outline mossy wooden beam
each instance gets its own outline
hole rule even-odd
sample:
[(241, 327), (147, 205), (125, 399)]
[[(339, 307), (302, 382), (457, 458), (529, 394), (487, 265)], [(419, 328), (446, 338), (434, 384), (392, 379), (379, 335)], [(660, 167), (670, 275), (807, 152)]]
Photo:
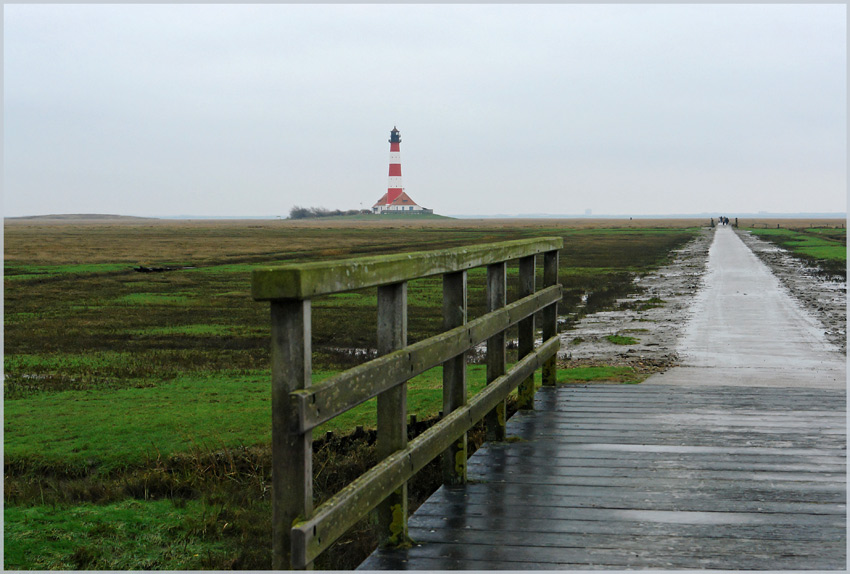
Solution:
[[(377, 456), (380, 461), (398, 450), (404, 450), (407, 446), (407, 385), (401, 384), (379, 393), (377, 397)], [(377, 335), (378, 353), (384, 355), (407, 346), (407, 282), (378, 287), (378, 330)], [(378, 537), (381, 545), (396, 543), (407, 540), (407, 485), (405, 481), (379, 504), (376, 512), (378, 523)]]
[[(443, 327), (446, 331), (465, 325), (468, 321), (468, 308), (467, 271), (445, 274), (443, 278)], [(443, 413), (449, 414), (467, 403), (467, 353), (464, 352), (444, 362), (442, 368), (442, 377)], [(464, 432), (442, 455), (441, 470), (444, 484), (451, 485), (465, 484), (467, 480), (466, 462), (467, 464), (468, 438)]]
[(252, 295), (255, 300), (303, 299), (319, 295), (346, 291), (407, 281), (419, 278), (460, 271), (560, 249), (564, 246), (561, 237), (548, 237), (477, 245), (467, 247), (384, 256), (356, 258), (352, 259), (289, 265), (272, 268), (255, 269), (252, 273)]
[[(545, 287), (558, 284), (559, 260), (559, 251), (551, 251), (544, 254), (543, 286)], [(547, 339), (557, 335), (557, 320), (558, 314), (557, 304), (549, 307), (541, 313), (541, 323), (542, 338)], [(541, 376), (543, 386), (556, 386), (557, 374), (556, 358), (552, 357), (543, 367)]]
[[(506, 365), (506, 338), (504, 330), (500, 331), (487, 339), (485, 360), (486, 366), (486, 384), (490, 384), (505, 373)], [(492, 312), (505, 307), (507, 290), (506, 277), (506, 263), (502, 262), (487, 266), (487, 281), (486, 300), (488, 312)], [(485, 441), (503, 441), (506, 436), (506, 402), (503, 400), (498, 403), (493, 410), (485, 415)]]
[(291, 301), (271, 303), (272, 345), (271, 349), (272, 375), (272, 450), (274, 454), (272, 464), (272, 509), (273, 551), (272, 560), (275, 569), (286, 568), (290, 563), (291, 535), (291, 524), (296, 517), (309, 515), (313, 509), (312, 444), (312, 434), (289, 434), (291, 412), (286, 408), (289, 392), (309, 386), (311, 378), (311, 301)]
[[(535, 293), (535, 256), (530, 256), (519, 260), (519, 277), (518, 296), (525, 297)], [(520, 321), (517, 328), (518, 340), (518, 359), (533, 351), (535, 338), (534, 315)], [(522, 409), (534, 409), (535, 382), (532, 376), (521, 384), (517, 393), (517, 408)]]
[(391, 493), (442, 452), (455, 440), (480, 420), (532, 373), (550, 358), (555, 356), (560, 346), (559, 337), (553, 337), (542, 344), (538, 349), (521, 360), (508, 372), (492, 382), (470, 400), (468, 404), (454, 411), (410, 443), (407, 448), (390, 455), (320, 506), (310, 518), (293, 524), (291, 539), (293, 568), (302, 568), (311, 562), (363, 516), (374, 508)]
[(401, 383), (468, 350), (496, 334), (560, 300), (562, 296), (562, 286), (553, 285), (463, 325), (352, 368), (302, 390), (295, 391), (290, 394), (292, 417), (292, 432), (304, 433), (336, 416)]

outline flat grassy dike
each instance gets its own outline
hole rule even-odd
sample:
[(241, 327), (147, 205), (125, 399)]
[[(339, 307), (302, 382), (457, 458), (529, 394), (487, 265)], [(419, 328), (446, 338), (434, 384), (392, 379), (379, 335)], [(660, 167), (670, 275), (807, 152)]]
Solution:
[[(250, 270), (257, 265), (333, 259), (555, 235), (565, 238), (560, 274), (566, 292), (560, 308), (563, 330), (584, 314), (608, 308), (635, 288), (632, 278), (666, 262), (670, 251), (691, 239), (701, 221), (639, 222), (474, 221), (294, 222), (143, 222), (52, 223), (7, 221), (5, 232), (4, 448), (5, 564), (6, 569), (270, 569), (269, 306), (250, 300)], [(320, 298), (313, 303), (315, 381), (371, 358), (375, 344), (375, 289)], [(316, 430), (314, 466), (316, 497), (320, 502), (373, 464), (374, 406), (368, 403)], [(409, 341), (416, 342), (441, 330), (441, 281), (439, 277), (412, 282), (409, 287)], [(431, 424), (440, 408), (440, 371), (434, 368), (410, 383), (408, 410), (419, 419), (415, 433)], [(321, 558), (318, 568), (353, 568), (375, 544), (367, 520)], [(594, 380), (639, 382), (639, 375), (619, 369), (598, 367), (561, 372), (564, 383)], [(469, 278), (470, 319), (484, 313), (484, 271), (476, 269)], [(411, 484), (412, 506), (424, 499), (440, 480), (434, 464)], [(483, 387), (483, 365), (469, 364), (470, 394)], [(138, 265), (190, 267), (161, 273), (134, 272)], [(517, 269), (508, 270), (508, 301), (516, 299)]]

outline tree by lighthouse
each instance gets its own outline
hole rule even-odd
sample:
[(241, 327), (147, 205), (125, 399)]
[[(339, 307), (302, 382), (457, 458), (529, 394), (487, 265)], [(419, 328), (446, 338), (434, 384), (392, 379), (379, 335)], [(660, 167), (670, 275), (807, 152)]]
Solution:
[(374, 214), (393, 213), (407, 213), (414, 214), (433, 213), (433, 210), (424, 208), (415, 203), (404, 191), (402, 184), (400, 156), (400, 132), (395, 126), (389, 135), (390, 151), (388, 191), (373, 205), (372, 210)]

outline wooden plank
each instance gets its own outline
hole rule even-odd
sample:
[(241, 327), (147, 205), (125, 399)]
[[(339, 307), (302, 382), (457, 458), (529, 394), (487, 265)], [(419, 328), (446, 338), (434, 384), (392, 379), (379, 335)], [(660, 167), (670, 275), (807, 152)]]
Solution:
[(813, 514), (796, 512), (703, 511), (644, 509), (632, 507), (626, 508), (596, 508), (538, 506), (534, 507), (518, 505), (502, 505), (505, 511), (501, 512), (491, 503), (473, 504), (467, 503), (442, 505), (444, 515), (451, 516), (466, 513), (471, 515), (497, 517), (511, 516), (508, 511), (530, 516), (533, 509), (535, 518), (544, 520), (561, 521), (586, 521), (672, 522), (679, 524), (720, 524), (727, 522), (765, 527), (765, 536), (773, 526), (782, 525), (815, 529), (822, 525), (836, 527), (846, 523), (846, 513), (838, 512)]
[[(529, 256), (519, 259), (519, 277), (518, 296), (521, 298), (532, 295), (535, 291), (535, 256)], [(533, 350), (535, 337), (534, 314), (520, 321), (517, 326), (518, 334), (518, 357), (522, 358)], [(535, 391), (534, 376), (532, 375), (518, 387), (517, 396), (517, 407), (522, 410), (534, 409), (534, 397)]]
[[(537, 533), (547, 532), (559, 535), (582, 534), (596, 534), (626, 537), (680, 536), (695, 539), (711, 539), (734, 540), (739, 539), (760, 540), (765, 538), (766, 532), (761, 526), (742, 523), (726, 525), (721, 529), (710, 523), (684, 525), (674, 522), (648, 522), (591, 520), (585, 521), (532, 518), (519, 515), (511, 519), (515, 527), (514, 532)], [(492, 516), (475, 516), (471, 515), (445, 516), (430, 508), (428, 513), (417, 512), (411, 519), (412, 534), (420, 535), (421, 530), (440, 528), (448, 533), (466, 530), (494, 533), (504, 530), (499, 520)], [(769, 538), (776, 540), (811, 542), (826, 540), (841, 540), (846, 534), (845, 525), (823, 526), (815, 530), (798, 528), (794, 524), (778, 525), (769, 531)], [(412, 567), (420, 563), (417, 555)], [(409, 553), (396, 553), (409, 557)], [(693, 544), (697, 546), (699, 541), (694, 539)]]
[[(561, 562), (554, 564), (543, 562), (517, 562), (507, 563), (497, 559), (470, 560), (465, 558), (437, 557), (424, 557), (417, 561), (416, 570), (427, 571), (471, 570), (478, 571), (503, 570), (588, 570), (593, 569), (626, 570), (622, 565), (607, 565), (599, 563), (589, 566), (585, 563), (565, 563)], [(387, 570), (400, 571), (412, 569), (407, 560), (397, 556), (380, 556), (381, 561), (365, 567), (358, 567), (358, 570)], [(782, 570), (825, 570), (830, 568), (820, 564), (831, 564), (823, 560), (804, 558), (800, 559), (788, 558)], [(719, 565), (711, 568), (723, 570), (734, 570), (737, 568)], [(628, 569), (637, 568), (646, 569), (652, 566), (629, 566)], [(706, 569), (710, 567), (706, 565), (700, 569)]]
[[(564, 502), (572, 500), (570, 506), (585, 505), (590, 499), (608, 500), (622, 508), (622, 503), (638, 494), (631, 490), (640, 489), (643, 504), (657, 500), (671, 502), (677, 502), (717, 500), (721, 503), (755, 501), (790, 503), (812, 503), (825, 506), (828, 512), (841, 511), (840, 505), (846, 504), (846, 491), (842, 480), (831, 483), (822, 488), (809, 482), (784, 484), (785, 488), (774, 488), (773, 484), (766, 483), (738, 485), (717, 483), (716, 488), (709, 491), (692, 488), (690, 483), (683, 480), (667, 481), (663, 484), (648, 484), (644, 481), (635, 481), (629, 486), (619, 485), (615, 486), (607, 485), (604, 480), (588, 480), (586, 484), (571, 485), (568, 490), (556, 485), (538, 485), (530, 492), (525, 485), (506, 482), (481, 482), (467, 489), (443, 489), (433, 494), (428, 500), (417, 515), (428, 514), (432, 505), (437, 508), (452, 497), (462, 496), (503, 497), (510, 501), (528, 501), (550, 504), (547, 500), (561, 497)], [(556, 500), (551, 504), (558, 505), (560, 501)]]
[[(377, 394), (377, 456), (379, 461), (385, 459), (395, 452), (403, 450), (407, 447), (407, 384), (401, 384)], [(377, 297), (378, 317), (377, 346), (379, 355), (384, 355), (407, 346), (407, 282), (378, 287)], [(379, 541), (381, 545), (396, 545), (408, 541), (407, 519), (408, 509), (407, 483), (403, 482), (378, 505), (376, 510), (379, 532)]]
[(384, 391), (402, 383), (432, 367), (459, 355), (468, 349), (485, 341), (495, 333), (517, 323), (521, 319), (561, 298), (562, 288), (557, 285), (515, 302), (491, 314), (485, 315), (453, 329), (389, 354), (352, 368), (301, 391), (293, 392), (291, 396), (294, 429), (304, 431), (311, 429)]
[(544, 237), (531, 239), (485, 244), (449, 249), (393, 255), (318, 262), (257, 269), (252, 271), (252, 297), (256, 300), (303, 299), (319, 295), (403, 282), (418, 278), (461, 271), (563, 248), (563, 239), (559, 237)]
[[(502, 263), (487, 265), (487, 287), (486, 291), (487, 305), (487, 311), (492, 312), (504, 307), (506, 303), (506, 263)], [(504, 374), (506, 363), (505, 332), (501, 331), (487, 339), (486, 352), (486, 383), (490, 384)], [(506, 404), (503, 398), (485, 417), (485, 441), (504, 441), (506, 436)]]
[[(548, 531), (544, 528), (556, 521), (535, 519), (535, 523), (540, 526), (511, 532), (497, 527), (495, 519), (480, 517), (476, 522), (468, 524), (469, 528), (457, 528), (449, 521), (446, 528), (433, 528), (434, 520), (423, 526), (417, 523), (415, 527), (417, 540), (437, 544), (464, 542), (471, 544), (484, 544), (494, 546), (523, 544), (532, 547), (546, 546), (552, 548), (614, 548), (626, 550), (641, 540), (640, 545), (656, 542), (663, 551), (670, 549), (661, 538), (672, 539), (689, 544), (692, 548), (702, 543), (701, 539), (709, 540), (711, 545), (728, 544), (740, 550), (747, 550), (743, 545), (748, 545), (750, 551), (764, 541), (782, 541), (786, 547), (797, 546), (800, 556), (818, 552), (818, 545), (810, 543), (818, 541), (817, 532), (808, 535), (804, 533), (802, 539), (790, 535), (792, 531), (783, 527), (783, 521), (777, 524), (775, 529), (760, 529), (758, 525), (742, 524), (732, 537), (720, 532), (712, 532), (704, 527), (711, 524), (682, 523), (677, 532), (674, 524), (655, 522), (645, 530), (640, 530), (640, 522), (587, 521), (587, 530), (572, 528), (569, 532)], [(831, 543), (840, 544), (840, 525), (825, 531), (836, 537), (825, 544), (837, 550)], [(611, 526), (618, 526), (624, 530), (611, 529)], [(619, 544), (610, 543), (620, 537)], [(790, 519), (784, 522), (795, 523)]]
[[(557, 250), (544, 253), (543, 287), (547, 287), (558, 284), (559, 254)], [(557, 335), (557, 304), (549, 307), (541, 312), (541, 321), (542, 337), (544, 340)], [(556, 358), (553, 358), (543, 366), (541, 375), (542, 379), (542, 385), (547, 386), (555, 386), (557, 383), (557, 369)]]
[[(465, 325), (467, 321), (467, 271), (444, 274), (443, 279), (443, 329), (448, 330)], [(467, 353), (462, 353), (443, 362), (443, 413), (448, 414), (465, 405), (467, 401)], [(465, 432), (444, 451), (441, 464), (444, 484), (466, 484), (467, 444), (467, 433)]]
[[(734, 417), (712, 413), (695, 413), (682, 424), (700, 425), (711, 424), (716, 428), (721, 430), (739, 428), (780, 429), (813, 428), (826, 432), (844, 432), (846, 425), (842, 416), (832, 417), (825, 415), (820, 415), (817, 421), (808, 421), (785, 412), (778, 412), (771, 415), (738, 415)], [(604, 406), (588, 409), (581, 403), (576, 412), (554, 412), (533, 421), (538, 424), (542, 421), (554, 428), (560, 429), (577, 428), (609, 428), (618, 429), (627, 424), (633, 424), (639, 428), (657, 425), (657, 420), (651, 416), (644, 419), (637, 418), (632, 422), (624, 423), (610, 417), (600, 418), (599, 413), (618, 413), (627, 412), (631, 415), (648, 414), (659, 414), (658, 408), (653, 409), (651, 405), (639, 406), (626, 410), (615, 407), (605, 408)], [(515, 424), (519, 425), (526, 421), (520, 420)]]
[[(602, 487), (619, 488), (635, 488), (639, 489), (645, 485), (648, 477), (644, 476), (631, 476), (630, 473), (622, 472), (618, 477), (609, 472), (607, 476), (581, 474), (561, 476), (544, 474), (527, 477), (523, 480), (517, 479), (517, 483), (533, 484), (536, 488), (542, 486), (555, 486), (569, 488), (576, 486), (598, 485)], [(798, 475), (753, 476), (751, 485), (760, 485), (782, 490), (791, 490), (804, 488), (814, 493), (832, 489), (844, 483), (839, 479), (828, 480), (823, 478), (814, 481), (805, 476)], [(706, 484), (710, 482), (717, 488), (735, 487), (734, 481), (742, 479), (743, 473), (736, 476), (723, 475), (695, 477), (683, 472), (681, 478), (672, 477), (668, 474), (656, 477), (652, 483), (671, 488), (676, 488), (691, 484)], [(492, 477), (487, 473), (479, 473), (477, 465), (469, 464), (468, 479), (472, 481), (495, 479), (499, 481), (500, 477)]]
[(292, 529), (292, 536), (299, 546), (307, 549), (302, 561), (312, 561), (360, 518), (372, 509), (392, 491), (444, 451), (455, 439), (479, 421), (512, 391), (532, 372), (558, 351), (561, 341), (556, 337), (544, 342), (536, 351), (515, 364), (511, 370), (477, 394), (464, 406), (457, 409), (411, 442), (405, 450), (392, 454), (317, 508), (309, 519), (295, 523)]
[[(695, 393), (669, 386), (607, 385), (579, 389), (560, 387), (538, 390), (535, 411), (519, 411), (507, 425), (516, 442), (484, 444), (469, 461), (469, 482), (465, 487), (442, 488), (411, 517), (411, 536), (422, 544), (404, 551), (376, 554), (360, 567), (364, 569), (399, 567), (419, 570), (438, 567), (461, 569), (492, 567), (503, 569), (625, 568), (678, 569), (846, 569), (846, 425), (839, 420), (845, 411), (845, 392), (818, 394), (791, 388), (750, 389), (714, 387)], [(561, 423), (570, 413), (545, 411), (549, 408), (565, 410), (591, 404), (579, 425)], [(641, 408), (617, 408), (597, 403), (602, 395), (626, 405), (633, 398)], [(545, 463), (547, 472), (534, 471)]]
[(629, 510), (668, 512), (672, 511), (696, 513), (703, 512), (731, 512), (747, 514), (830, 515), (842, 516), (846, 515), (842, 502), (786, 500), (747, 500), (735, 495), (733, 490), (727, 490), (720, 496), (712, 496), (713, 492), (694, 492), (685, 488), (675, 492), (680, 496), (673, 496), (667, 492), (644, 492), (637, 500), (634, 492), (619, 492), (613, 489), (585, 487), (582, 491), (577, 491), (551, 488), (544, 494), (536, 490), (525, 489), (526, 483), (498, 483), (499, 488), (485, 488), (478, 484), (471, 484), (462, 492), (457, 489), (444, 489), (433, 496), (430, 502), (439, 505), (442, 510), (460, 509), (464, 512), (477, 512), (482, 515), (491, 512), (490, 501), (501, 495), (506, 516), (513, 512), (547, 519), (549, 513), (559, 516), (582, 509), (597, 510), (601, 509), (616, 510), (628, 505)]
[(612, 457), (610, 453), (586, 453), (569, 455), (562, 451), (556, 456), (547, 456), (535, 450), (512, 449), (508, 452), (499, 453), (499, 462), (485, 459), (478, 459), (469, 464), (474, 467), (482, 467), (492, 464), (507, 468), (514, 466), (530, 466), (546, 464), (551, 467), (626, 468), (632, 469), (647, 468), (654, 468), (661, 462), (666, 468), (697, 469), (769, 471), (788, 471), (821, 473), (826, 472), (843, 474), (846, 469), (846, 459), (835, 457), (824, 460), (825, 457), (811, 458), (786, 457), (772, 456), (768, 457), (717, 455), (708, 457), (695, 455), (677, 455), (669, 453), (644, 453), (640, 460), (633, 457)]
[(272, 302), (271, 306), (272, 442), (272, 503), (273, 565), (275, 569), (288, 569), (294, 561), (300, 562), (303, 567), (310, 567), (310, 562), (294, 557), (290, 532), (291, 525), (297, 518), (309, 516), (312, 511), (312, 437), (310, 433), (291, 433), (289, 392), (309, 386), (311, 378), (311, 303), (307, 301)]
[[(771, 570), (788, 569), (798, 570), (823, 569), (836, 569), (836, 561), (827, 559), (809, 547), (798, 545), (802, 555), (785, 555), (790, 548), (788, 544), (769, 543), (769, 539), (758, 539), (738, 546), (721, 539), (711, 544), (707, 540), (698, 548), (694, 548), (692, 539), (690, 548), (685, 544), (662, 549), (666, 538), (654, 547), (645, 544), (641, 547), (624, 543), (620, 546), (590, 548), (580, 547), (545, 547), (527, 544), (527, 539), (519, 539), (513, 544), (483, 544), (467, 543), (462, 537), (460, 543), (424, 543), (417, 547), (423, 558), (437, 560), (439, 565), (454, 564), (453, 569), (485, 570), (487, 564), (492, 568), (504, 570), (530, 569), (541, 570), (600, 568), (625, 570), (634, 569), (675, 569)], [(778, 557), (775, 568), (764, 568), (766, 552), (772, 552)], [(825, 543), (822, 549), (836, 553), (844, 551), (841, 542)], [(423, 567), (407, 565), (407, 569), (424, 569)], [(763, 547), (762, 553), (753, 549)]]
[[(474, 476), (478, 480), (497, 480), (522, 484), (543, 483), (550, 484), (559, 483), (559, 478), (564, 477), (573, 479), (583, 477), (621, 477), (626, 475), (635, 482), (645, 481), (658, 475), (657, 469), (633, 469), (626, 474), (621, 468), (578, 467), (576, 468), (549, 468), (545, 476), (539, 477), (534, 470), (498, 471), (488, 470)], [(755, 472), (748, 470), (690, 469), (673, 468), (669, 471), (685, 474), (692, 480), (723, 480), (727, 481), (746, 480), (756, 483), (760, 481), (767, 482), (775, 482), (779, 481), (804, 483), (823, 482), (831, 484), (837, 482), (838, 478), (821, 473), (789, 472), (781, 471), (770, 472), (766, 471)]]

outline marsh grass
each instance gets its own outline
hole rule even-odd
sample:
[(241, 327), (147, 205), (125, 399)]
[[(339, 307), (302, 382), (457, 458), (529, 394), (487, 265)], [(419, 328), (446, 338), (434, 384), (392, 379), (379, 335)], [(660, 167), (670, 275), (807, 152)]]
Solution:
[(639, 340), (635, 338), (630, 336), (616, 335), (608, 335), (604, 338), (613, 344), (618, 345), (623, 345), (625, 346), (637, 344)]
[(221, 509), (199, 501), (190, 501), (178, 507), (168, 500), (141, 500), (125, 499), (118, 502), (99, 505), (84, 503), (63, 508), (59, 513), (53, 505), (21, 507), (5, 507), (4, 512), (4, 566), (8, 569), (67, 570), (152, 570), (156, 569), (179, 570), (203, 569), (210, 556), (221, 553), (225, 545), (206, 536), (198, 536), (208, 527), (219, 527), (216, 518)]
[[(6, 515), (7, 568), (151, 569), (270, 569), (269, 436), (269, 309), (250, 299), (250, 269), (272, 263), (322, 260), (405, 251), (434, 249), (547, 235), (564, 236), (560, 275), (566, 291), (560, 307), (564, 328), (583, 314), (615, 306), (617, 299), (635, 292), (634, 277), (668, 261), (668, 253), (695, 235), (694, 221), (660, 225), (602, 222), (609, 229), (592, 229), (592, 222), (418, 222), (386, 220), (381, 224), (246, 222), (166, 222), (78, 224), (8, 223), (5, 230), (4, 349), (4, 492)], [(313, 309), (314, 380), (375, 357), (375, 289), (318, 298)], [(317, 500), (322, 500), (374, 464), (374, 407), (369, 402), (315, 430), (314, 482)], [(441, 279), (429, 278), (409, 283), (409, 342), (441, 332)], [(366, 518), (320, 560), (317, 568), (354, 568), (374, 546), (374, 531)], [(408, 411), (429, 425), (441, 407), (440, 372), (436, 368), (411, 383)], [(438, 463), (433, 463), (411, 482), (412, 508), (439, 484)], [(469, 272), (469, 317), (484, 314), (485, 269)], [(192, 266), (196, 268), (143, 275), (131, 269), (137, 264)], [(483, 365), (470, 365), (470, 396), (483, 385)], [(516, 299), (518, 277), (515, 264), (508, 267), (508, 301)], [(120, 518), (130, 509), (156, 528)], [(623, 375), (598, 372), (587, 377), (619, 377)], [(360, 425), (365, 429), (358, 437), (350, 431)]]
[(827, 228), (803, 227), (796, 227), (787, 229), (750, 229), (751, 233), (761, 238), (772, 242), (786, 249), (793, 255), (813, 267), (820, 269), (823, 274), (839, 276), (846, 279), (846, 229), (831, 227)]
[[(158, 456), (141, 467), (104, 474), (94, 472), (74, 475), (14, 474), (5, 486), (7, 500), (23, 500), (20, 504), (6, 505), (5, 546), (14, 545), (14, 552), (6, 552), (5, 568), (110, 569), (271, 569), (270, 448), (265, 446), (212, 450), (198, 448), (168, 457)], [(375, 430), (329, 436), (314, 442), (314, 497), (317, 505), (376, 464)], [(318, 559), (316, 569), (354, 569), (377, 545), (377, 535), (371, 517), (365, 517)], [(438, 461), (433, 461), (408, 483), (410, 510), (414, 510), (432, 493), (441, 479)], [(473, 453), (483, 441), (483, 427), (478, 425), (469, 432), (469, 449)], [(411, 438), (437, 422), (435, 418), (419, 422), (411, 430)], [(515, 401), (508, 401), (508, 414), (515, 412)]]
[(632, 367), (624, 366), (589, 366), (587, 367), (576, 367), (559, 369), (557, 377), (558, 383), (570, 384), (594, 382), (639, 383), (645, 379), (648, 375), (637, 373)]

